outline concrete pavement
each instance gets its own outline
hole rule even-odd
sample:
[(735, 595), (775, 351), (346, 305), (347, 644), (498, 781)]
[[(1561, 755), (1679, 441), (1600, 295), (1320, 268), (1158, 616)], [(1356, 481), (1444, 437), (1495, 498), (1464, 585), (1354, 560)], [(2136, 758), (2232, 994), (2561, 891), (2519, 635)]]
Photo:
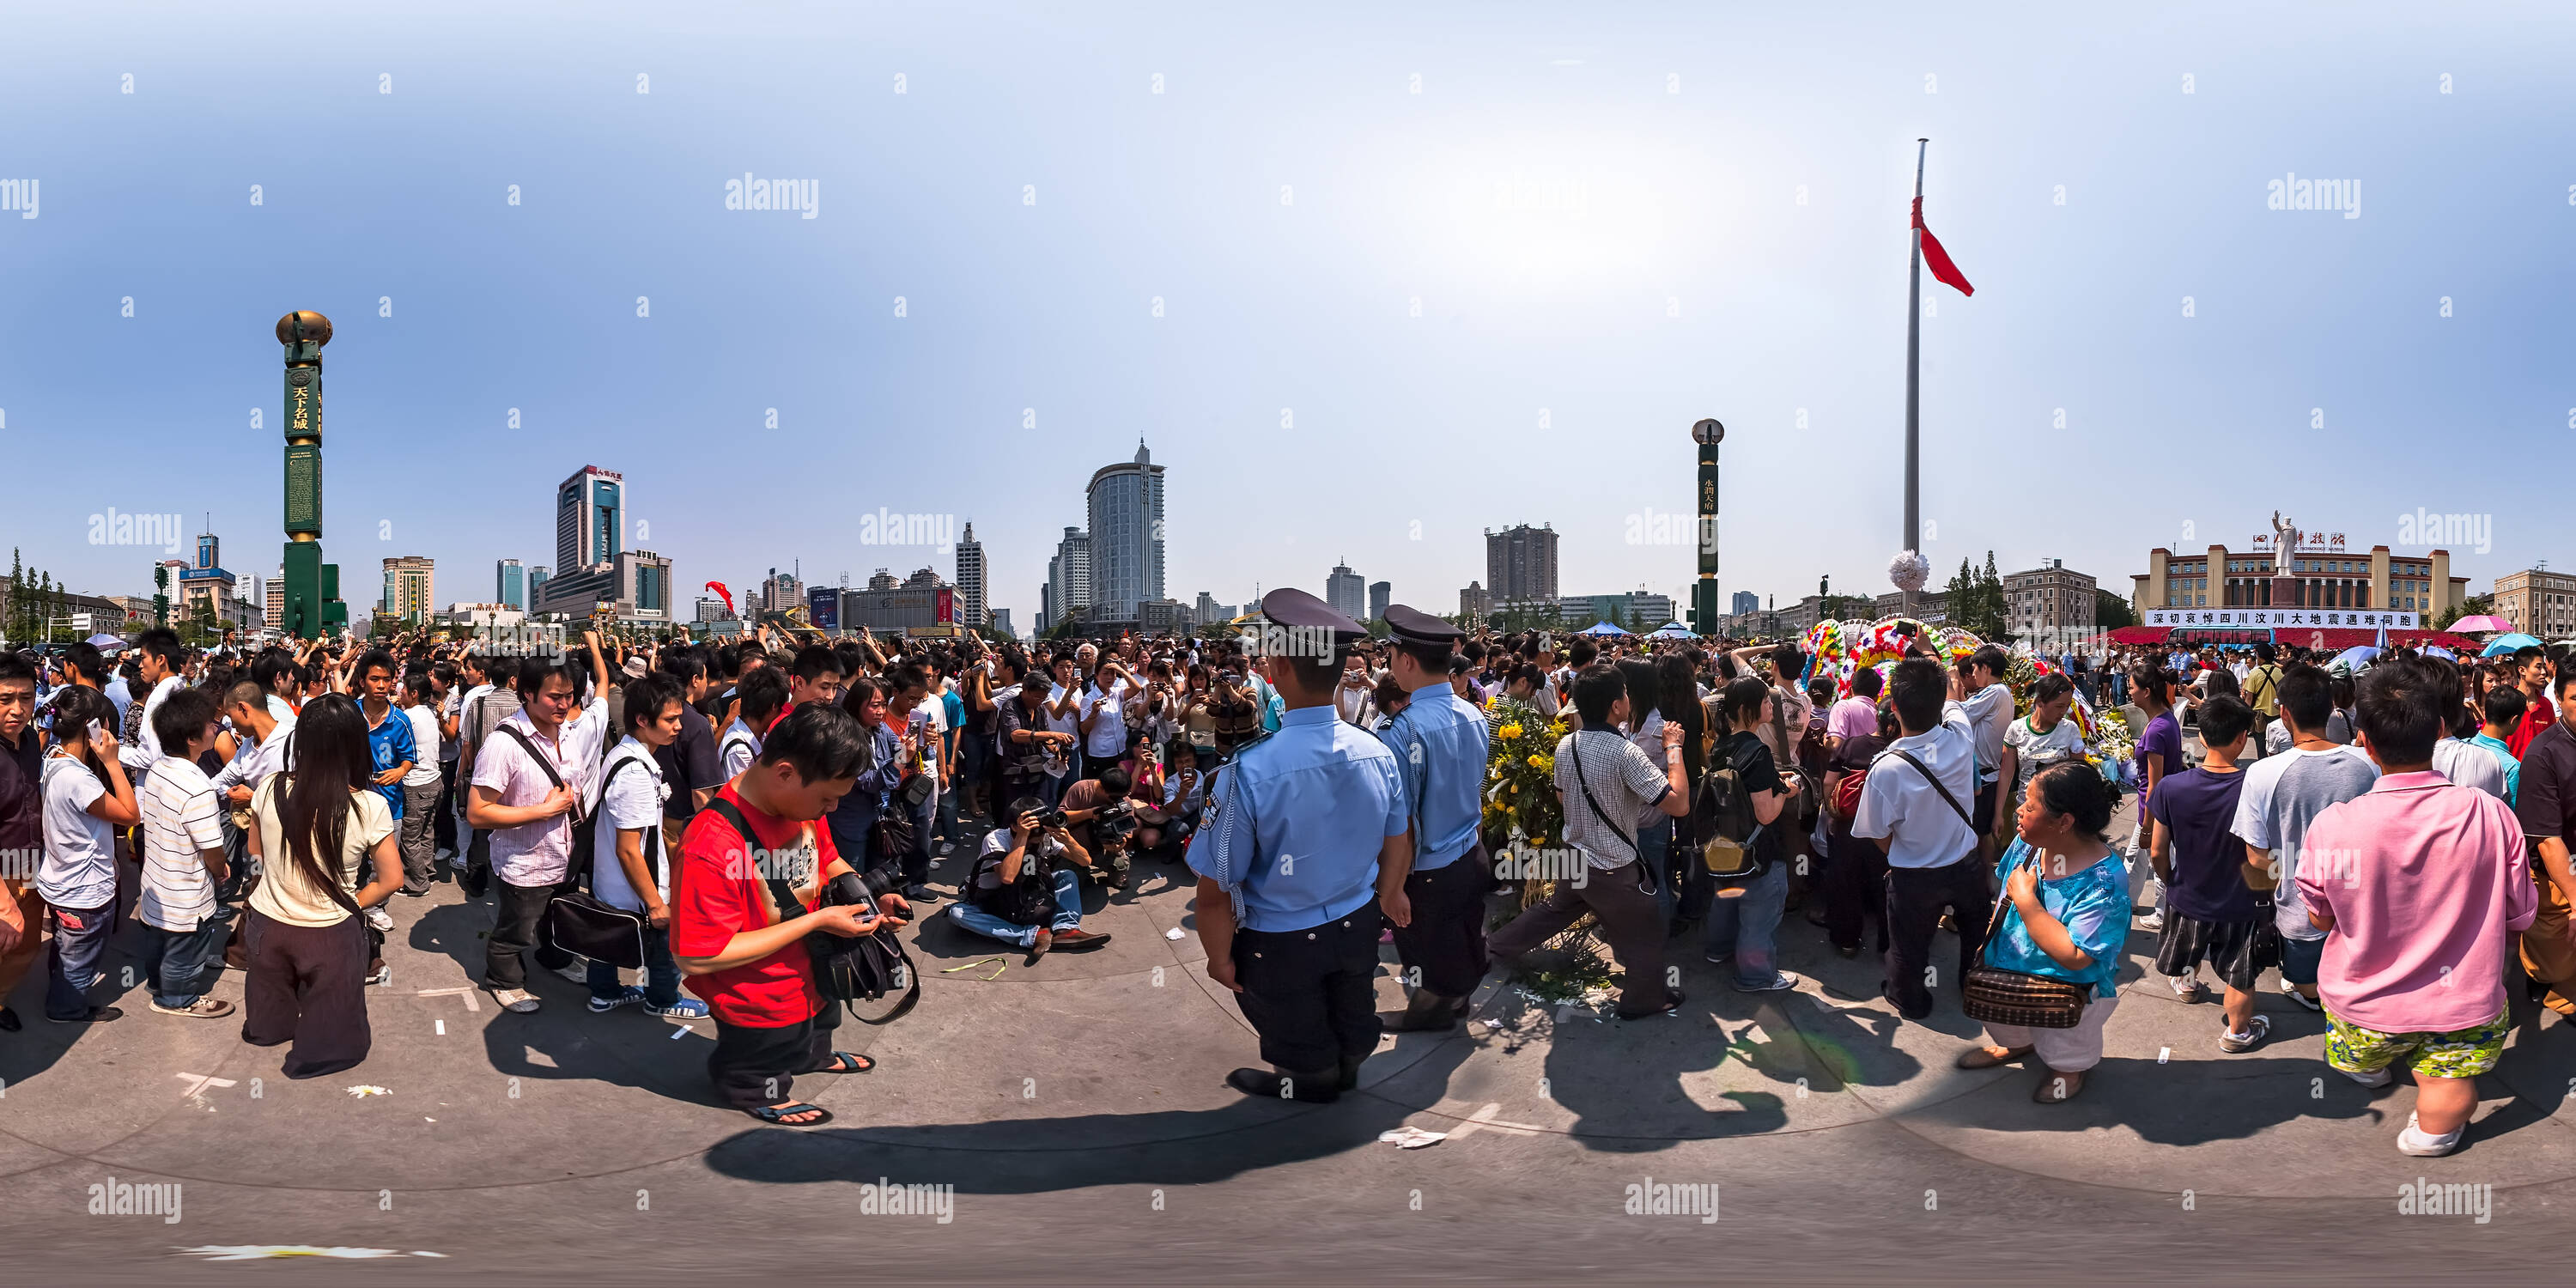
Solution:
[[(2576, 1161), (2567, 1106), (2576, 1042), (2556, 1016), (2525, 1017), (2459, 1154), (2427, 1161), (2395, 1153), (2412, 1088), (2361, 1089), (2322, 1062), (2323, 1018), (2267, 993), (2275, 1037), (2255, 1053), (2218, 1052), (2219, 1007), (2185, 1005), (2141, 971), (2153, 937), (2134, 935), (2106, 1061), (2071, 1105), (2032, 1104), (2035, 1069), (1955, 1070), (1973, 1031), (1948, 987), (1928, 1024), (1824, 996), (1819, 981), (1868, 988), (1875, 964), (1841, 961), (1794, 912), (1782, 933), (1784, 965), (1809, 977), (1795, 993), (1748, 996), (1677, 944), (1689, 1001), (1679, 1017), (1631, 1022), (1530, 1002), (1496, 973), (1480, 992), (1477, 1022), (1452, 1035), (1388, 1037), (1355, 1094), (1330, 1107), (1245, 1099), (1219, 1083), (1255, 1046), (1229, 996), (1204, 977), (1182, 870), (1144, 865), (1137, 888), (1094, 914), (1115, 943), (1035, 964), (934, 916), (910, 932), (927, 982), (919, 1010), (886, 1029), (844, 1025), (839, 1045), (878, 1057), (875, 1073), (798, 1080), (839, 1121), (813, 1132), (766, 1127), (711, 1102), (702, 1069), (712, 1026), (582, 1009), (582, 988), (538, 972), (539, 1015), (507, 1015), (473, 987), (491, 913), (444, 884), (427, 900), (396, 900), (392, 987), (369, 990), (375, 1052), (358, 1070), (299, 1084), (278, 1076), (280, 1053), (241, 1045), (236, 1023), (155, 1015), (127, 988), (125, 1020), (81, 1029), (42, 1021), (39, 979), (17, 994), (27, 1031), (0, 1037), (0, 1192), (35, 1270), (90, 1280), (234, 1278), (250, 1271), (187, 1249), (314, 1245), (386, 1252), (369, 1276), (646, 1280), (833, 1266), (903, 1279), (1251, 1282), (1301, 1278), (1660, 1279), (1762, 1273), (1822, 1280), (2104, 1277), (2089, 1255), (2062, 1266), (2045, 1254), (2080, 1233), (2146, 1279), (2269, 1266), (2369, 1277), (2536, 1257)], [(2416, 1180), (2491, 1186), (2492, 1219), (2399, 1216), (2397, 1186)], [(88, 1214), (93, 1184), (179, 1183), (183, 1219)], [(1627, 1214), (1629, 1186), (1718, 1184), (1720, 1219)], [(869, 1182), (950, 1186), (950, 1218), (870, 1214)], [(1406, 1125), (1450, 1135), (1428, 1150), (1402, 1151), (1377, 1136)], [(240, 976), (227, 973), (215, 994), (239, 1001)]]

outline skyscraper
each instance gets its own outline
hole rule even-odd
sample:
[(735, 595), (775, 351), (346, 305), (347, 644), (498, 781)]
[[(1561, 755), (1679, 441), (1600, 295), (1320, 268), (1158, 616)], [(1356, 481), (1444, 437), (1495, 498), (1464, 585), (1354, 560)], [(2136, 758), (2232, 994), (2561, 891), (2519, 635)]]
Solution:
[(434, 599), (434, 560), (428, 556), (408, 555), (383, 559), (384, 587), (378, 611), (384, 615), (407, 620), (426, 621), (430, 616)]
[(285, 604), (285, 587), (284, 570), (282, 564), (276, 572), (264, 582), (264, 603), (263, 608), (265, 624), (269, 629), (281, 629), (283, 625)]
[(1732, 611), (1734, 615), (1741, 616), (1759, 612), (1761, 607), (1760, 595), (1750, 591), (1740, 590), (1733, 593), (1732, 600)]
[(1558, 536), (1548, 524), (1536, 528), (1523, 524), (1498, 532), (1486, 529), (1488, 572), (1484, 586), (1495, 603), (1542, 601), (1552, 602), (1558, 598)]
[(1338, 612), (1355, 619), (1362, 619), (1366, 606), (1366, 581), (1344, 563), (1337, 564), (1327, 578), (1325, 600)]
[(1050, 625), (1062, 621), (1074, 610), (1088, 610), (1095, 605), (1094, 555), (1093, 536), (1081, 529), (1068, 526), (1049, 564), (1045, 611)]
[(527, 586), (528, 603), (531, 609), (542, 599), (542, 588), (551, 576), (551, 570), (548, 566), (540, 565), (531, 569), (528, 575)]
[(1379, 581), (1369, 584), (1368, 589), (1369, 612), (1364, 620), (1375, 620), (1383, 618), (1391, 601), (1391, 583), (1387, 581)]
[(625, 545), (625, 531), (622, 474), (587, 465), (559, 485), (557, 504), (557, 568), (569, 574), (612, 562)]
[(525, 611), (529, 603), (525, 574), (521, 561), (514, 559), (501, 559), (496, 562), (496, 586), (494, 602)]
[(1139, 601), (1164, 599), (1164, 467), (1153, 464), (1142, 438), (1133, 461), (1105, 466), (1095, 472), (1087, 488), (1088, 545), (1087, 570), (1089, 592), (1080, 602), (1096, 605), (1105, 619), (1120, 620), (1135, 618)]
[(955, 551), (955, 580), (959, 614), (963, 625), (980, 628), (988, 625), (986, 594), (986, 569), (984, 553), (969, 520)]

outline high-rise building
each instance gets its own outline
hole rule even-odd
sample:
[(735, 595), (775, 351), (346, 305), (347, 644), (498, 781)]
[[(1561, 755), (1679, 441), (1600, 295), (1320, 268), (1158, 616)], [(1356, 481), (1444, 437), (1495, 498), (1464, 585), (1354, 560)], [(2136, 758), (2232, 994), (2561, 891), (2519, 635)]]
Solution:
[(497, 560), (494, 602), (524, 610), (529, 603), (525, 574), (521, 561), (514, 559)]
[(1105, 466), (1095, 472), (1087, 488), (1089, 594), (1078, 602), (1098, 607), (1102, 616), (1119, 620), (1135, 616), (1137, 602), (1164, 599), (1164, 467), (1153, 464), (1142, 438), (1133, 461)]
[(2065, 568), (2061, 558), (2031, 570), (2003, 575), (2006, 607), (2006, 625), (2014, 634), (2027, 636), (2039, 632), (2091, 634), (2095, 624), (2096, 578)]
[(434, 586), (434, 560), (427, 556), (408, 555), (383, 559), (383, 589), (378, 610), (383, 615), (405, 620), (426, 622), (433, 612)]
[(674, 621), (672, 560), (648, 550), (621, 550), (605, 565), (546, 580), (538, 611), (587, 618), (604, 606), (618, 621), (631, 624), (667, 624)]
[(625, 547), (625, 514), (622, 474), (587, 465), (559, 485), (557, 503), (557, 566), (566, 575), (612, 562)]
[(1486, 529), (1488, 573), (1485, 584), (1491, 599), (1506, 603), (1558, 599), (1558, 536), (1548, 524), (1536, 528), (1523, 524), (1498, 532)]
[(1388, 607), (1391, 602), (1391, 583), (1387, 581), (1379, 581), (1368, 584), (1368, 613), (1364, 621), (1384, 618)]
[(986, 570), (984, 553), (969, 520), (955, 551), (955, 581), (961, 624), (971, 627), (982, 627), (988, 624), (986, 593)]
[(1732, 614), (1738, 617), (1758, 613), (1761, 609), (1760, 596), (1754, 592), (1739, 590), (1732, 594)]
[(2559, 640), (2576, 633), (2576, 575), (2533, 568), (2499, 575), (2493, 583), (2493, 613), (2513, 623), (2516, 630), (2548, 640)]
[(1356, 620), (1362, 618), (1366, 608), (1366, 581), (1344, 563), (1338, 563), (1327, 576), (1325, 601), (1337, 611)]
[(271, 629), (282, 629), (284, 620), (285, 597), (284, 572), (282, 564), (275, 573), (264, 582), (263, 614), (265, 625)]
[(1079, 528), (1067, 526), (1055, 554), (1049, 562), (1044, 612), (1050, 625), (1062, 621), (1074, 610), (1089, 610), (1096, 605), (1093, 535)]
[(1194, 621), (1202, 625), (1227, 621), (1238, 615), (1237, 606), (1217, 603), (1208, 592), (1200, 591), (1197, 595), (1192, 613)]
[(551, 577), (551, 569), (544, 565), (538, 565), (529, 570), (527, 582), (528, 603), (531, 609), (542, 597), (542, 587)]
[(1009, 639), (1017, 639), (1011, 623), (1010, 613), (1008, 609), (991, 609), (989, 629)]
[(770, 612), (786, 612), (799, 605), (807, 603), (806, 588), (797, 574), (770, 568), (768, 577), (761, 583), (761, 609)]
[(1485, 618), (1493, 613), (1493, 598), (1480, 582), (1471, 581), (1470, 585), (1459, 592), (1459, 611), (1462, 616), (1474, 618)]

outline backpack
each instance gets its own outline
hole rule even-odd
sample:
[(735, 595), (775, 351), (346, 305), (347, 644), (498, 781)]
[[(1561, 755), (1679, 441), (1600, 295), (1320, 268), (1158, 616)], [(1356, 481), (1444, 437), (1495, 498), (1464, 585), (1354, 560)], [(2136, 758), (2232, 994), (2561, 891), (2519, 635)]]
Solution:
[[(920, 979), (894, 928), (883, 927), (870, 935), (845, 937), (818, 930), (801, 941), (810, 961), (817, 989), (827, 1005), (840, 1002), (851, 1016), (868, 1025), (887, 1025), (909, 1013), (920, 999)], [(864, 878), (846, 872), (825, 882), (820, 897), (821, 905), (874, 904)], [(760, 839), (737, 806), (720, 795), (707, 806), (750, 848), (760, 847)], [(805, 912), (786, 879), (763, 878), (783, 922)], [(902, 997), (881, 1017), (863, 1012), (857, 1003), (877, 1001), (900, 989)]]
[(1731, 741), (1719, 744), (1719, 755), (1712, 759), (1697, 788), (1691, 816), (1695, 835), (1701, 839), (1702, 860), (1707, 871), (1722, 881), (1745, 881), (1761, 875), (1764, 865), (1755, 846), (1763, 826), (1756, 817), (1751, 796), (1737, 769)]
[(1846, 773), (1837, 783), (1830, 802), (1830, 810), (1837, 818), (1847, 821), (1856, 818), (1857, 809), (1862, 797), (1869, 770), (1866, 767)]

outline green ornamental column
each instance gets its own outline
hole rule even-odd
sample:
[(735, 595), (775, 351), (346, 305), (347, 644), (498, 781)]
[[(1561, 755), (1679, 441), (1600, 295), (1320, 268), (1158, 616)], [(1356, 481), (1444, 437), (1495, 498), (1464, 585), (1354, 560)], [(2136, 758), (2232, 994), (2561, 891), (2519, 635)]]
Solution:
[(329, 627), (331, 590), (326, 584), (320, 541), (322, 533), (322, 402), (321, 351), (333, 334), (329, 320), (316, 311), (297, 311), (280, 318), (274, 332), (284, 348), (284, 399), (283, 526), (286, 538), (282, 559), (284, 584), (282, 626), (286, 635), (311, 640)]
[(1691, 629), (1702, 634), (1715, 634), (1722, 611), (1719, 601), (1719, 446), (1726, 430), (1716, 419), (1704, 419), (1694, 424), (1693, 437), (1698, 446), (1696, 547), (1698, 554), (1698, 578), (1694, 586), (1691, 609)]

